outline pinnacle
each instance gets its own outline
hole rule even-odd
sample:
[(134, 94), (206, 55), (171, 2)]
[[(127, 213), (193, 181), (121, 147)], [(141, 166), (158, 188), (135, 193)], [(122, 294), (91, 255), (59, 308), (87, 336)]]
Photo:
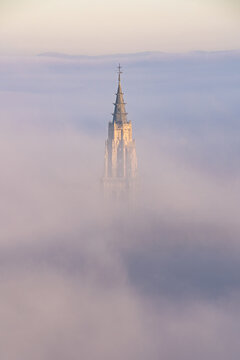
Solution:
[(116, 100), (114, 104), (115, 106), (113, 116), (113, 122), (120, 122), (122, 123), (127, 122), (127, 118), (126, 116), (127, 114), (125, 108), (125, 103), (123, 98), (123, 94), (121, 86), (121, 67), (119, 63), (118, 70), (118, 89), (116, 95)]

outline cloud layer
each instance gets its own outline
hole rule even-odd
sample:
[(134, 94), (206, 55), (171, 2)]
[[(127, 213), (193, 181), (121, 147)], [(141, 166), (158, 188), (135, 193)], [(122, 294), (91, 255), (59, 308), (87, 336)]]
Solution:
[(76, 359), (160, 359), (238, 359), (239, 302), (240, 284), (238, 279), (240, 250), (239, 241), (239, 167), (238, 122), (239, 64), (238, 53), (222, 54), (191, 54), (184, 56), (148, 55), (125, 58), (124, 90), (136, 140), (139, 165), (139, 194), (135, 205), (117, 204), (104, 204), (100, 188), (107, 123), (111, 118), (111, 102), (116, 84), (113, 75), (115, 59), (73, 59), (46, 57), (13, 60), (1, 57), (0, 107), (1, 111), (0, 157), (1, 167), (0, 191), (1, 197), (0, 282), (0, 352), (3, 359), (15, 360)]

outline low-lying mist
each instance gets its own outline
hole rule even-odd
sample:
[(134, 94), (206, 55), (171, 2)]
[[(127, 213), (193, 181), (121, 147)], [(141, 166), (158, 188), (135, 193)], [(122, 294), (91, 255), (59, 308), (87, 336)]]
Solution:
[(0, 241), (0, 354), (2, 359), (14, 360), (117, 359), (163, 359), (168, 360), (237, 359), (240, 350), (238, 337), (240, 284), (238, 275), (240, 270), (239, 217), (240, 172), (239, 163), (239, 77), (235, 74), (240, 65), (236, 53), (218, 55), (194, 54), (183, 56), (124, 57), (123, 87), (136, 142), (139, 170), (138, 192), (134, 202), (109, 203), (104, 200), (101, 190), (101, 177), (103, 173), (104, 147), (116, 86), (115, 59), (28, 58), (16, 59), (1, 58), (0, 111), (0, 162), (1, 166), (0, 189), (1, 198), (0, 209), (1, 236)]

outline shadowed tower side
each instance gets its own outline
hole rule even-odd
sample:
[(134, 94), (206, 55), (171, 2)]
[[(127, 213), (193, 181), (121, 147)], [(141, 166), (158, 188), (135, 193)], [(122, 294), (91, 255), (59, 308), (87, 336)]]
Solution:
[(127, 115), (121, 85), (121, 67), (119, 64), (118, 71), (118, 87), (116, 96), (116, 100), (114, 104), (113, 120), (108, 125), (108, 138), (105, 144), (105, 165), (103, 181), (104, 191), (105, 195), (114, 198), (125, 198), (132, 194), (135, 190), (137, 170), (137, 163), (135, 141), (132, 137), (132, 122), (127, 120)]

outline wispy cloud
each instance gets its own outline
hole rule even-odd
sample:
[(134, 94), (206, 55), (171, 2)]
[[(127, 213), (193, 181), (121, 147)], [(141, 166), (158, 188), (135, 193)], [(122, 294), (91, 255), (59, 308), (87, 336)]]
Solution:
[(107, 123), (110, 119), (115, 81), (114, 77), (115, 59), (96, 60), (33, 58), (17, 60), (1, 59), (0, 107), (1, 111), (0, 154), (1, 171), (0, 188), (0, 225), (1, 229), (0, 246), (0, 306), (1, 356), (10, 360), (79, 359), (165, 359), (238, 359), (239, 349), (238, 329), (239, 325), (239, 220), (239, 149), (237, 140), (239, 111), (238, 106), (238, 54), (192, 54), (183, 56), (139, 58), (124, 58), (123, 84), (129, 117), (133, 122), (139, 165), (139, 195), (134, 206), (117, 205), (112, 207), (104, 205), (100, 190)]

